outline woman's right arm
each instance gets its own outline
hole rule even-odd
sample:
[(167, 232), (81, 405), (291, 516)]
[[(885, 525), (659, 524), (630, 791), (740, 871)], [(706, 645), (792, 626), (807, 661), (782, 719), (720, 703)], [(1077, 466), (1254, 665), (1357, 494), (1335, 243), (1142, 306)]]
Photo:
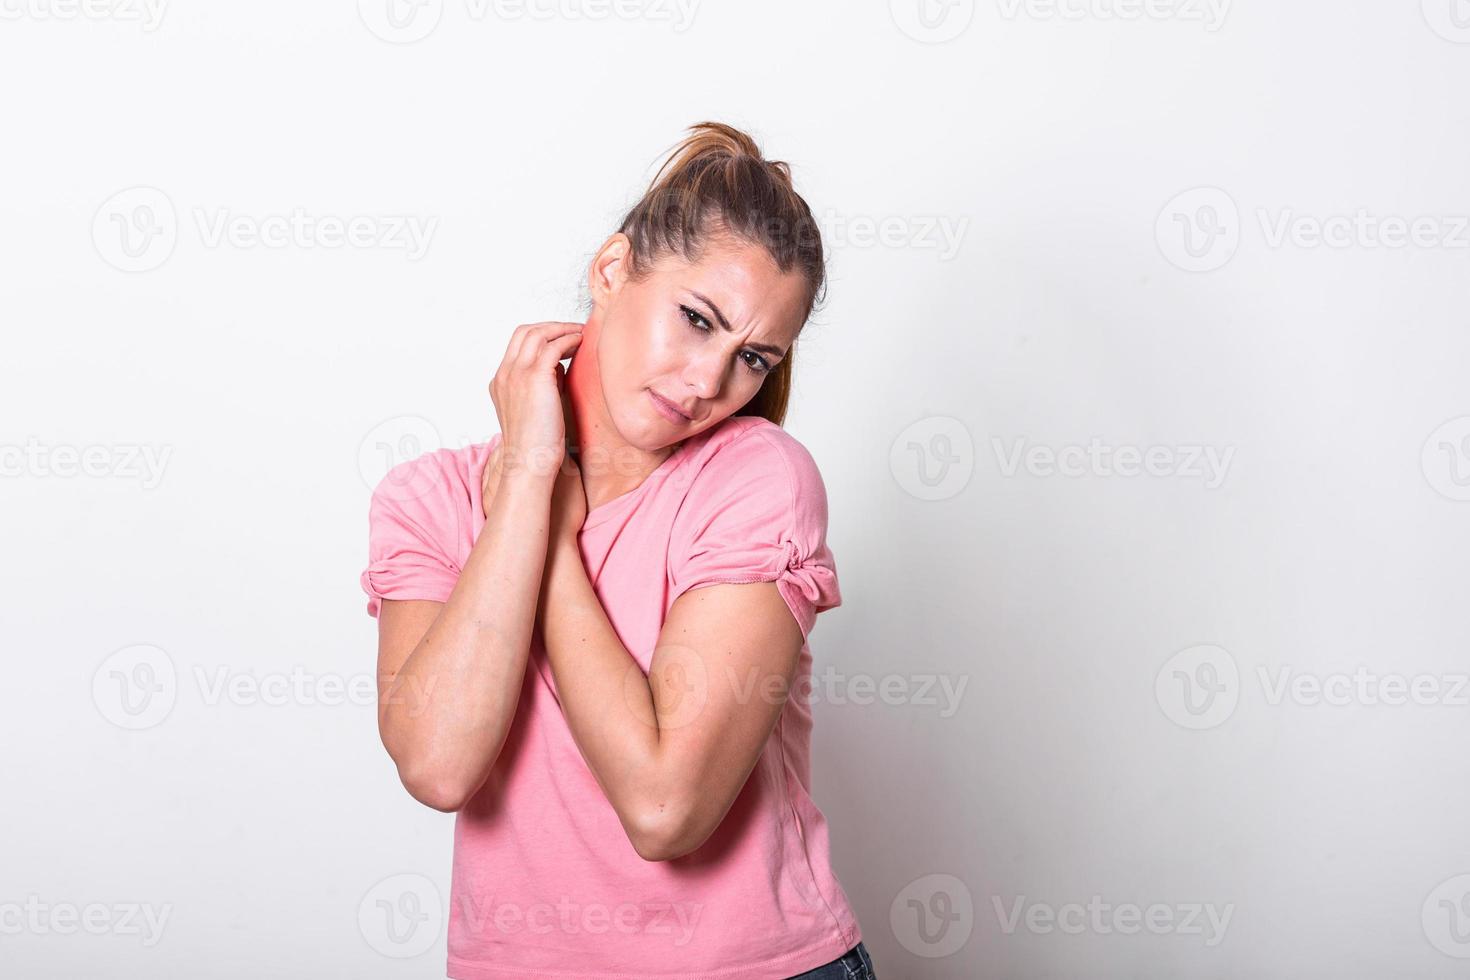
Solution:
[(378, 709), (380, 735), (406, 789), (418, 800), (445, 813), (460, 809), (486, 781), (509, 731), (523, 683), (548, 549), (553, 491), (566, 442), (561, 359), (572, 354), (580, 343), (581, 323), (547, 322), (517, 327), (490, 388), (503, 434), (481, 477), (486, 521), (446, 602), (382, 599), (379, 612)]
[(379, 731), (407, 791), (424, 804), (447, 813), (457, 810), (484, 784), (509, 730), (523, 682), (547, 548), (550, 502), (554, 479), (519, 470), (502, 476), (482, 530), (447, 602), (382, 599), (379, 617)]

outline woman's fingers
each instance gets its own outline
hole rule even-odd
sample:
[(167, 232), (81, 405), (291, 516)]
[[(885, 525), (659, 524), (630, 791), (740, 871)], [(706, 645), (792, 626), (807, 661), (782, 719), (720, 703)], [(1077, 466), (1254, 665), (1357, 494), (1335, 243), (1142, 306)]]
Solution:
[(520, 328), (525, 330), (515, 355), (515, 362), (529, 366), (534, 365), (542, 356), (546, 344), (565, 336), (579, 336), (583, 325), (579, 323), (552, 321), (547, 321)]
[(548, 341), (542, 350), (542, 359), (551, 364), (558, 364), (563, 359), (569, 356), (581, 342), (582, 336), (580, 330), (556, 337)]
[(545, 333), (548, 339), (575, 331), (580, 332), (585, 325), (580, 322), (546, 321), (533, 326)]
[(538, 334), (544, 333), (548, 328), (562, 328), (574, 325), (557, 321), (543, 321), (539, 322), (518, 325), (513, 331), (512, 335), (507, 345), (506, 360), (515, 363), (528, 345), (529, 339)]
[(504, 359), (491, 381), (490, 390), (506, 445), (521, 449), (544, 448), (560, 453), (565, 452), (565, 427), (560, 390), (563, 371), (560, 361), (574, 353), (581, 341), (584, 324), (563, 320), (519, 325), (513, 333)]
[[(584, 324), (578, 322), (544, 321), (516, 327), (508, 344), (501, 368), (495, 376), (504, 378), (507, 368), (536, 368), (549, 343), (568, 338), (579, 340)], [(558, 361), (567, 356), (568, 347), (559, 347)], [(493, 376), (489, 388), (493, 396), (495, 379)]]

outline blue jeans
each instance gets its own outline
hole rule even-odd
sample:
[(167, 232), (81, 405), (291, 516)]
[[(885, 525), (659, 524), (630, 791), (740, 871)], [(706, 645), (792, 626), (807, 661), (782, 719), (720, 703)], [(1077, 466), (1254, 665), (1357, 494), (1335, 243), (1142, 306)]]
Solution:
[(862, 942), (859, 943), (838, 959), (789, 979), (791, 980), (877, 980), (872, 960)]

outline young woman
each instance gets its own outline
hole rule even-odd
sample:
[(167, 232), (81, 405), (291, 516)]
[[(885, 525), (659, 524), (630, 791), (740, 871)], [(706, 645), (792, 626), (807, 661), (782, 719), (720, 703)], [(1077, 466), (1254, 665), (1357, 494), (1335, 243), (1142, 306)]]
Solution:
[(360, 580), (379, 623), (380, 731), (406, 789), (429, 807), (457, 813), (450, 907), (448, 975), (459, 980), (686, 980), (846, 980), (875, 976), (853, 912), (830, 865), (827, 823), (809, 795), (809, 633), (818, 613), (842, 602), (828, 545), (825, 486), (809, 452), (781, 427), (791, 386), (794, 344), (825, 284), (819, 229), (782, 162), (765, 161), (750, 136), (724, 125), (702, 122), (670, 155), (642, 199), (595, 254), (587, 274), (592, 306), (585, 324), (550, 322), (519, 326), (489, 387), (501, 430), (484, 444), (434, 452), (395, 467), (373, 492), (369, 563)]

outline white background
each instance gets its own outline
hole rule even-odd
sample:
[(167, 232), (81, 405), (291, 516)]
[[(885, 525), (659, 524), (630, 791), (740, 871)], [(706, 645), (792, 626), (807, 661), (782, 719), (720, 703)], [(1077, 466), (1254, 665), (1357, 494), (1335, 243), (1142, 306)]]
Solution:
[[(802, 3), (706, 0), (692, 9), (628, 0), (636, 16), (443, 0), (394, 30), (383, 3), (166, 3), (157, 21), (135, 7), (0, 0), (0, 424), (4, 637), (0, 970), (12, 977), (441, 977), (442, 917), (404, 947), (370, 925), (384, 891), (447, 901), (452, 819), (415, 803), (399, 786), (367, 703), (326, 704), (336, 683), (371, 683), (376, 632), (356, 580), (365, 561), (367, 495), (389, 454), (484, 440), (497, 428), (485, 387), (517, 323), (578, 317), (584, 265), (686, 125), (711, 117), (750, 129), (771, 157), (788, 160), (832, 247), (830, 302), (803, 334), (790, 428), (823, 468), (844, 602), (811, 637), (818, 670), (836, 672), (815, 710), (815, 796), (831, 821), (834, 860), (883, 979), (991, 977), (1456, 977), (1470, 967), (1470, 867), (1465, 553), (1470, 540), (1470, 230), (1470, 8), (1461, 3), (1293, 3), (927, 2)], [(313, 221), (407, 217), (433, 229), (420, 256), (386, 239), (331, 248), (310, 235), (273, 247), (209, 234), (222, 216), (248, 229), (297, 210)], [(1153, 473), (1119, 473), (1130, 449), (1155, 452)], [(99, 934), (63, 924), (95, 903)], [(1215, 476), (1188, 458), (1208, 450), (1229, 463)], [(129, 905), (168, 917), (153, 936)], [(1162, 926), (1130, 930), (1129, 902)], [(1394, 683), (1433, 694), (1393, 705)]]

